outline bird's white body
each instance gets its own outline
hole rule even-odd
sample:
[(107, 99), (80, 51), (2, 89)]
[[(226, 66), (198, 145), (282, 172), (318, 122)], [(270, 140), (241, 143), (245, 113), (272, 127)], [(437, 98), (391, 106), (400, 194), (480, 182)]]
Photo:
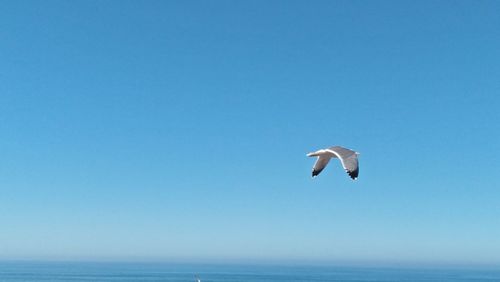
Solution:
[(358, 157), (359, 153), (352, 150), (348, 149), (338, 146), (334, 146), (329, 148), (320, 150), (307, 154), (308, 157), (316, 157), (318, 158), (313, 168), (312, 173), (313, 177), (317, 176), (326, 166), (332, 158), (339, 158), (341, 162), (343, 167), (349, 175), (353, 180), (357, 179), (359, 172)]

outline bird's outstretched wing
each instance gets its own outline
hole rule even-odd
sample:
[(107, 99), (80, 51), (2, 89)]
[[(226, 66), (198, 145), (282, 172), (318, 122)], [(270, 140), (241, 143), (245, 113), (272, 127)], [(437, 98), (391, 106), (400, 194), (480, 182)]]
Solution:
[(331, 157), (323, 155), (319, 156), (318, 156), (317, 160), (314, 165), (313, 168), (312, 173), (312, 177), (314, 177), (320, 174), (321, 172), (326, 166), (329, 162), (331, 158)]
[(327, 149), (327, 151), (331, 152), (331, 153), (336, 155), (341, 161), (343, 167), (351, 178), (355, 180), (358, 177), (359, 173), (359, 166), (358, 161), (357, 154), (355, 151), (338, 146), (334, 146)]

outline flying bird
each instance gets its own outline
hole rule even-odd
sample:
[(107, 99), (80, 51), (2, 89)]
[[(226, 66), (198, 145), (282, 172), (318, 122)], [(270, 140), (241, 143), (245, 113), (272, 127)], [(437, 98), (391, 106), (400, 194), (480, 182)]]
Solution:
[(359, 153), (349, 149), (344, 148), (340, 146), (334, 146), (329, 148), (320, 150), (307, 154), (308, 157), (317, 157), (317, 160), (313, 167), (312, 173), (312, 177), (315, 177), (320, 174), (322, 170), (326, 167), (329, 162), (331, 158), (339, 158), (341, 162), (343, 167), (351, 178), (354, 180), (357, 178), (359, 173), (358, 158)]

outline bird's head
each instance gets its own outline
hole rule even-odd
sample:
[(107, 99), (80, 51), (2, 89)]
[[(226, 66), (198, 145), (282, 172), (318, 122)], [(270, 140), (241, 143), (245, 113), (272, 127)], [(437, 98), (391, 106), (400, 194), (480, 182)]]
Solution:
[(307, 154), (307, 157), (313, 157), (318, 156), (317, 152), (311, 152)]

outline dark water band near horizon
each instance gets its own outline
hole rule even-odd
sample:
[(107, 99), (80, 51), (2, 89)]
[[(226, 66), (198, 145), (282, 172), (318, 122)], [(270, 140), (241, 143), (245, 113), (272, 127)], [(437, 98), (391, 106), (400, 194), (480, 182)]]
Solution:
[(200, 280), (204, 282), (258, 282), (287, 281), (301, 282), (312, 281), (324, 281), (369, 282), (373, 281), (384, 282), (406, 281), (425, 282), (433, 281), (437, 282), (460, 281), (489, 282), (500, 281), (500, 268), (422, 268), (410, 267), (406, 268), (388, 267), (292, 266), (236, 265), (169, 264), (165, 263), (113, 263), (65, 262), (0, 262), (0, 282), (29, 282), (40, 281), (63, 282), (93, 281), (98, 282), (123, 281), (159, 281), (178, 282), (195, 281), (195, 275), (199, 276)]

